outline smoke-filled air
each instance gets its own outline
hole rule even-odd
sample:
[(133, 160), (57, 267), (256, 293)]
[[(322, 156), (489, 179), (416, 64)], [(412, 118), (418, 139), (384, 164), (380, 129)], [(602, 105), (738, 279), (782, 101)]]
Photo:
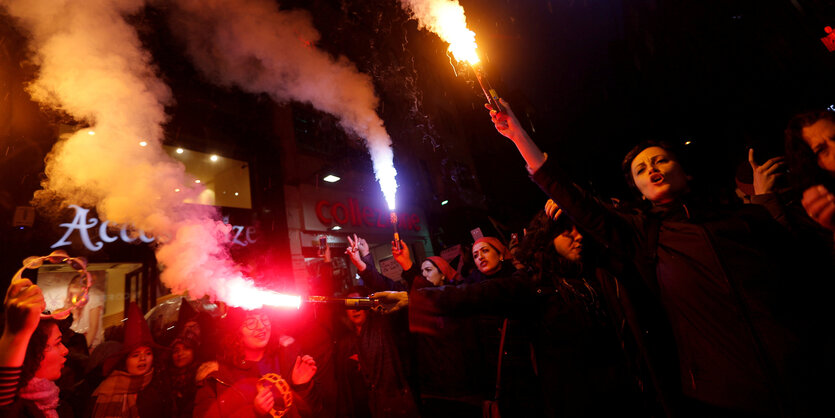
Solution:
[(402, 8), (408, 12), (418, 21), (419, 28), (428, 30), (438, 35), (441, 39), (450, 44), (449, 50), (457, 60), (467, 61), (471, 64), (476, 64), (480, 61), (476, 51), (475, 33), (467, 28), (465, 12), (457, 0), (400, 0)]
[[(268, 291), (257, 291), (252, 281), (242, 276), (228, 252), (230, 226), (220, 222), (216, 208), (182, 203), (187, 199), (196, 200), (201, 190), (186, 173), (182, 165), (165, 154), (161, 146), (167, 106), (172, 104), (171, 92), (158, 76), (149, 53), (143, 49), (135, 29), (126, 22), (125, 16), (139, 12), (144, 5), (144, 0), (59, 1), (3, 0), (2, 4), (28, 37), (32, 61), (39, 66), (37, 76), (27, 88), (31, 96), (45, 106), (63, 111), (88, 126), (59, 141), (47, 156), (43, 189), (36, 194), (37, 203), (48, 201), (95, 207), (100, 217), (116, 224), (131, 224), (157, 237), (157, 257), (163, 268), (161, 280), (176, 293), (187, 291), (195, 299), (206, 295), (233, 305), (251, 308), (280, 299), (283, 295)], [(354, 119), (368, 118), (380, 123), (374, 116), (359, 112)], [(367, 129), (377, 137), (384, 136), (379, 130)], [(256, 292), (262, 299), (251, 297)]]
[(370, 77), (362, 73), (345, 57), (334, 57), (314, 46), (321, 35), (314, 29), (309, 12), (297, 10), (281, 10), (274, 0), (181, 0), (176, 2), (179, 10), (173, 22), (176, 33), (185, 39), (189, 55), (200, 70), (209, 78), (224, 85), (237, 86), (252, 93), (266, 93), (279, 102), (290, 100), (308, 103), (320, 110), (336, 116), (343, 128), (364, 138), (371, 157), (375, 175), (390, 209), (394, 209), (397, 184), (390, 138), (376, 111), (378, 102)]

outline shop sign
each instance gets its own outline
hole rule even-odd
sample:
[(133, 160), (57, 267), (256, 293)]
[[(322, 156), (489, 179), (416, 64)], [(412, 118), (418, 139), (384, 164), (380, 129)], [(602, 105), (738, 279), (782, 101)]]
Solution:
[[(315, 205), (315, 214), (319, 221), (324, 225), (328, 226), (335, 223), (341, 226), (350, 226), (376, 228), (391, 228), (389, 212), (368, 206), (361, 206), (358, 200), (353, 198), (348, 198), (344, 201), (333, 201), (325, 199), (318, 200)], [(420, 218), (416, 213), (398, 213), (398, 228), (402, 231), (412, 231), (417, 232), (421, 231)]]
[[(150, 243), (154, 241), (155, 237), (149, 237), (140, 229), (136, 237), (129, 234), (128, 225), (123, 225), (117, 236), (113, 236), (108, 233), (109, 221), (101, 221), (94, 217), (88, 219), (89, 210), (76, 205), (69, 205), (76, 211), (72, 222), (59, 224), (67, 230), (58, 241), (51, 245), (51, 249), (72, 244), (70, 240), (73, 233), (77, 231), (82, 243), (88, 250), (93, 252), (101, 250), (105, 243), (111, 243), (120, 239), (124, 242), (129, 243), (139, 240), (144, 243)], [(231, 239), (233, 245), (246, 246), (256, 241), (254, 227), (232, 226)], [(98, 225), (98, 241), (94, 242), (89, 231)]]

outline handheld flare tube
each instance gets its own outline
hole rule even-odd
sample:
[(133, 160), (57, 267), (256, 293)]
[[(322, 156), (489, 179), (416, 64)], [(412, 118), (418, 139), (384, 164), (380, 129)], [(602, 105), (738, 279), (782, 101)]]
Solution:
[(491, 105), (496, 112), (503, 112), (504, 110), (499, 101), (499, 96), (495, 89), (493, 89), (488, 80), (483, 70), (480, 65), (476, 64), (473, 67), (474, 72), (487, 100)]
[(322, 304), (326, 304), (338, 307), (344, 307), (345, 309), (360, 310), (370, 310), (380, 305), (376, 300), (365, 297), (342, 298), (323, 296), (309, 296), (307, 300), (309, 303)]
[(401, 244), (398, 229), (398, 220), (396, 212), (390, 212), (390, 219), (393, 226), (394, 232), (394, 248), (401, 251)]

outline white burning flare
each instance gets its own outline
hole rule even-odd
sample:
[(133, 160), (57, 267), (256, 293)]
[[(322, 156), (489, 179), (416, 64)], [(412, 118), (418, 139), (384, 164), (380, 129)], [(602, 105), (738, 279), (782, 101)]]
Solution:
[[(191, 297), (211, 296), (234, 306), (253, 308), (266, 301), (278, 302), (275, 292), (261, 291), (238, 271), (228, 253), (230, 226), (220, 222), (215, 208), (183, 204), (184, 198), (196, 199), (202, 189), (190, 181), (182, 165), (168, 157), (160, 146), (166, 119), (165, 106), (172, 102), (170, 90), (157, 76), (149, 54), (143, 50), (136, 32), (123, 17), (138, 12), (144, 5), (144, 0), (67, 0), (61, 1), (3, 0), (2, 4), (28, 34), (34, 62), (39, 65), (39, 74), (27, 89), (33, 98), (47, 106), (63, 111), (92, 125), (59, 142), (48, 155), (46, 169), (47, 178), (36, 198), (41, 201), (56, 198), (65, 204), (95, 206), (101, 218), (117, 224), (131, 224), (159, 238), (158, 259), (163, 265), (162, 281), (175, 292), (188, 291)], [(147, 146), (138, 146), (141, 139)], [(262, 299), (253, 298), (261, 292)]]
[(370, 77), (359, 72), (355, 66), (344, 57), (335, 58), (314, 46), (321, 36), (315, 29), (307, 12), (296, 10), (280, 10), (274, 0), (181, 0), (177, 2), (179, 13), (172, 23), (175, 32), (185, 39), (189, 55), (204, 74), (223, 85), (233, 85), (254, 93), (266, 93), (279, 102), (293, 100), (307, 103), (338, 118), (342, 127), (364, 138), (372, 160), (374, 172), (390, 209), (394, 209), (397, 185), (390, 138), (375, 110), (378, 103)]
[(480, 62), (477, 52), (477, 45), (475, 41), (475, 33), (467, 28), (466, 19), (463, 7), (455, 0), (400, 0), (402, 7), (413, 14), (421, 29), (426, 29), (438, 35), (441, 39), (450, 44), (449, 50), (457, 60), (463, 60), (474, 66)]

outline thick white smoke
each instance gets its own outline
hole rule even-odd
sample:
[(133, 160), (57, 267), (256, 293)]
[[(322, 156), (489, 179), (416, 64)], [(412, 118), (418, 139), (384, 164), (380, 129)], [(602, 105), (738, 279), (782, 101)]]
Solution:
[(189, 291), (191, 297), (212, 296), (237, 306), (254, 307), (253, 301), (235, 297), (236, 290), (251, 292), (254, 288), (251, 281), (243, 278), (228, 255), (229, 227), (218, 220), (216, 208), (183, 204), (185, 198), (196, 199), (200, 191), (186, 174), (183, 166), (166, 155), (162, 150), (163, 126), (166, 120), (165, 106), (171, 102), (171, 91), (157, 76), (150, 56), (142, 47), (136, 32), (125, 20), (124, 16), (138, 12), (144, 4), (144, 0), (2, 0), (2, 4), (28, 34), (34, 62), (39, 65), (39, 74), (27, 89), (33, 98), (47, 106), (65, 111), (76, 119), (86, 121), (90, 126), (59, 142), (47, 156), (46, 179), (40, 196), (56, 197), (66, 204), (77, 204), (96, 207), (100, 217), (116, 224), (132, 224), (157, 237), (160, 244), (156, 255), (164, 267), (161, 280), (175, 292)]
[(276, 101), (292, 100), (309, 103), (318, 109), (336, 116), (344, 128), (364, 138), (371, 157), (375, 174), (390, 208), (394, 208), (396, 183), (391, 140), (375, 110), (378, 103), (370, 77), (359, 72), (355, 66), (344, 57), (335, 58), (314, 46), (320, 34), (314, 29), (308, 12), (280, 10), (274, 0), (177, 0), (178, 18), (174, 20), (174, 31), (185, 38), (189, 54), (199, 69), (210, 78), (223, 85), (234, 85), (252, 93), (267, 93)]
[(426, 29), (438, 35), (441, 39), (450, 44), (450, 50), (457, 60), (465, 60), (472, 64), (478, 63), (479, 59), (476, 53), (475, 33), (467, 29), (465, 12), (457, 0), (400, 0), (402, 8), (411, 13), (418, 22), (420, 29)]

